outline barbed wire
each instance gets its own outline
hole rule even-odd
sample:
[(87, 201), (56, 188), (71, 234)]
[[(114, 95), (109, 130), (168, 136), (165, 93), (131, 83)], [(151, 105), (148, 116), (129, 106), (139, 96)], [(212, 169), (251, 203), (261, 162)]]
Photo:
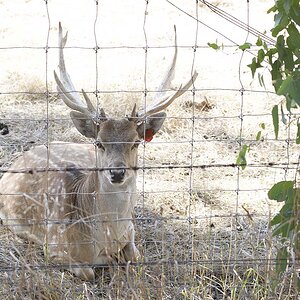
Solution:
[[(99, 172), (124, 169), (125, 170), (135, 170), (133, 171), (142, 170), (153, 170), (166, 169), (170, 170), (179, 169), (192, 169), (190, 168), (198, 169), (221, 168), (240, 168), (242, 165), (234, 163), (222, 164), (218, 164), (212, 163), (210, 164), (203, 164), (181, 165), (163, 165), (151, 166), (147, 165), (139, 167), (84, 167), (52, 167), (30, 168), (22, 169), (20, 168), (16, 170), (12, 169), (0, 169), (0, 173), (10, 173), (17, 174), (15, 173), (32, 174), (52, 172), (67, 172), (78, 171), (95, 172)], [(269, 162), (257, 164), (247, 164), (247, 168), (277, 168), (282, 169), (291, 168), (297, 170), (299, 162), (279, 163)]]
[[(244, 263), (249, 263), (265, 265), (270, 264), (276, 266), (276, 260), (274, 259), (263, 258), (259, 259), (242, 259), (233, 259), (227, 260), (219, 259), (205, 260), (207, 259), (199, 260), (195, 260), (191, 259), (187, 260), (166, 260), (162, 259), (157, 261), (143, 262), (130, 262), (130, 266), (134, 267), (149, 266), (160, 266), (164, 265), (177, 266), (181, 266), (185, 267), (193, 265), (200, 265), (204, 267), (208, 265), (222, 266), (226, 267), (230, 266), (234, 266), (238, 267)], [(90, 264), (84, 263), (72, 264), (58, 264), (50, 263), (48, 264), (37, 264), (39, 265), (26, 264), (26, 268), (33, 270), (43, 270), (77, 268), (112, 268), (112, 269), (116, 268), (125, 267), (129, 265), (124, 263), (119, 263), (115, 265), (109, 264)], [(21, 270), (25, 267), (22, 265), (20, 266), (8, 266), (0, 268), (0, 272), (9, 272)]]

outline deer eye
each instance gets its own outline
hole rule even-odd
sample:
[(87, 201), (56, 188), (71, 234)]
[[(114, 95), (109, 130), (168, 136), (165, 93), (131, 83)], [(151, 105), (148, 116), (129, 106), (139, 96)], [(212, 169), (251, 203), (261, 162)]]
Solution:
[(141, 141), (140, 140), (136, 140), (138, 141), (135, 141), (131, 149), (134, 150), (135, 149), (140, 145)]
[(101, 142), (97, 140), (94, 142), (94, 144), (95, 146), (100, 149), (104, 151), (105, 149)]

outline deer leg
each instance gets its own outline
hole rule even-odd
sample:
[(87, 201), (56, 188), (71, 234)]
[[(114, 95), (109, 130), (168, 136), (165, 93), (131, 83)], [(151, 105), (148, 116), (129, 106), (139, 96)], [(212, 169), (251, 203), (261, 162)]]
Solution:
[(67, 270), (74, 274), (75, 276), (79, 277), (84, 280), (89, 281), (93, 281), (95, 278), (95, 273), (93, 269), (89, 267), (83, 267), (77, 266), (79, 267), (74, 266), (76, 267), (69, 267)]
[[(86, 266), (81, 265), (91, 263), (83, 257), (79, 257), (81, 252), (78, 248), (78, 245), (72, 240), (70, 241), (68, 237), (66, 224), (65, 226), (61, 220), (61, 224), (54, 224), (50, 222), (47, 227), (47, 233), (45, 237), (44, 246), (44, 253), (45, 257), (49, 257), (54, 264), (61, 265), (63, 269), (67, 270), (76, 276), (84, 280), (91, 281), (95, 279), (95, 274), (93, 268)], [(89, 253), (89, 249), (88, 247), (82, 251), (82, 252), (88, 255)], [(52, 218), (57, 219), (60, 217), (52, 214)], [(57, 208), (56, 211), (60, 211)]]
[[(95, 273), (93, 269), (94, 268), (89, 267), (81, 266), (81, 264), (85, 264), (85, 262), (81, 262), (77, 261), (76, 262), (72, 261), (72, 259), (65, 257), (67, 256), (61, 257), (55, 255), (50, 257), (53, 264), (62, 265), (62, 269), (64, 269), (70, 272), (76, 276), (86, 281), (93, 281), (95, 278)], [(66, 267), (69, 263), (70, 267)]]
[(141, 256), (139, 251), (136, 246), (134, 240), (135, 242), (135, 233), (133, 225), (134, 224), (130, 224), (132, 225), (131, 230), (129, 230), (129, 241), (122, 250), (123, 255), (126, 262), (131, 261), (131, 262), (135, 262), (139, 260)]
[[(68, 252), (67, 247), (64, 247), (65, 249), (60, 248), (61, 244), (53, 245), (49, 244), (51, 245), (48, 245), (47, 250), (46, 249), (44, 250), (45, 256), (49, 255), (50, 259), (53, 263), (58, 265), (62, 265), (62, 269), (66, 269), (67, 270), (76, 276), (79, 277), (84, 280), (91, 281), (95, 279), (95, 274), (93, 268), (85, 266), (81, 266), (81, 264), (86, 264), (89, 262), (81, 261), (77, 260), (79, 259), (74, 259)], [(70, 268), (65, 266), (70, 265)]]
[(139, 251), (136, 246), (134, 242), (130, 242), (122, 249), (123, 255), (124, 253), (124, 258), (126, 262), (130, 261), (133, 262), (137, 262), (140, 258), (141, 256)]

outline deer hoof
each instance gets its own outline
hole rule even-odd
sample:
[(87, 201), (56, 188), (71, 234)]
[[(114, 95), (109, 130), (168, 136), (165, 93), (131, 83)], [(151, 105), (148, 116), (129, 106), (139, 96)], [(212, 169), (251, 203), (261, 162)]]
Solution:
[(134, 243), (128, 243), (123, 249), (124, 257), (126, 261), (137, 262), (140, 258), (141, 256), (139, 251), (135, 245)]
[(93, 281), (95, 278), (95, 273), (93, 269), (88, 267), (84, 268), (71, 268), (68, 270), (76, 276), (86, 281)]

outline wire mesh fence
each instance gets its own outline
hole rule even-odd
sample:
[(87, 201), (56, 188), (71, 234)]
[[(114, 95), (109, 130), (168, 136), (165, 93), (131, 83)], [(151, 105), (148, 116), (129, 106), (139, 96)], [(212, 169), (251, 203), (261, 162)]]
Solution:
[[(274, 44), (273, 39), (262, 33), (273, 21), (266, 18), (265, 11), (272, 5), (271, 1), (239, 1), (162, 1), (152, 0), (136, 2), (80, 1), (71, 4), (67, 1), (46, 1), (1, 2), (3, 26), (0, 45), (0, 58), (3, 69), (0, 78), (0, 144), (0, 176), (7, 176), (6, 185), (0, 184), (0, 209), (18, 207), (18, 213), (10, 215), (0, 228), (0, 292), (3, 299), (78, 299), (298, 299), (294, 284), (295, 266), (291, 265), (279, 280), (275, 275), (275, 254), (281, 243), (273, 237), (268, 222), (281, 206), (268, 200), (267, 192), (275, 182), (286, 179), (294, 180), (299, 170), (299, 149), (295, 143), (293, 127), (282, 127), (277, 140), (272, 131), (271, 107), (281, 101), (272, 91), (270, 79), (265, 70), (265, 87), (260, 86), (247, 66), (256, 52), (255, 47), (242, 51), (237, 47), (246, 42), (254, 44), (259, 35), (267, 44)], [(76, 186), (82, 177), (114, 170), (110, 165), (98, 165), (99, 151), (94, 139), (86, 138), (77, 132), (69, 116), (70, 109), (61, 101), (62, 93), (57, 92), (52, 70), (57, 70), (59, 47), (57, 41), (59, 20), (69, 33), (64, 52), (68, 72), (75, 83), (77, 93), (83, 95), (79, 88), (84, 88), (99, 112), (101, 108), (116, 120), (122, 120), (130, 114), (134, 104), (145, 109), (161, 92), (174, 93), (171, 88), (161, 91), (158, 87), (173, 56), (174, 48), (173, 24), (176, 24), (178, 51), (175, 82), (175, 90), (197, 70), (199, 75), (186, 92), (169, 107), (164, 125), (151, 142), (142, 141), (139, 146), (138, 164), (121, 169), (137, 174), (137, 190), (114, 190), (103, 196), (95, 182), (93, 189), (68, 189), (63, 186)], [(133, 224), (136, 245), (141, 257), (136, 261), (124, 260), (120, 251), (109, 262), (99, 261), (53, 260), (53, 253), (59, 244), (66, 253), (77, 246), (80, 253), (99, 252), (98, 246), (107, 236), (106, 219), (98, 208), (97, 199), (109, 199), (111, 207), (124, 194), (133, 195), (137, 201), (133, 213), (113, 221), (120, 227), (125, 223)], [(65, 228), (80, 228), (82, 223), (87, 231), (106, 228), (104, 233), (91, 240), (86, 240), (84, 234), (68, 243), (63, 239)], [(237, 156), (244, 144), (250, 145), (245, 171), (236, 162)], [(62, 200), (75, 199), (77, 194), (86, 201), (67, 203), (70, 211), (59, 214)], [(74, 276), (79, 269), (95, 272), (95, 278), (87, 281)], [(286, 112), (285, 117), (291, 121), (300, 115)], [(122, 249), (117, 239), (105, 244)], [(32, 215), (28, 221), (19, 216), (29, 211)], [(23, 229), (30, 232), (30, 239), (19, 234)], [(39, 230), (44, 233), (32, 242), (32, 236)], [(258, 130), (263, 131), (261, 140), (256, 138)], [(113, 145), (126, 144), (121, 140), (114, 141)], [(90, 215), (80, 215), (89, 208)], [(68, 217), (77, 209), (76, 217)], [(36, 149), (46, 149), (43, 155)], [(208, 43), (219, 48), (216, 52)]]

